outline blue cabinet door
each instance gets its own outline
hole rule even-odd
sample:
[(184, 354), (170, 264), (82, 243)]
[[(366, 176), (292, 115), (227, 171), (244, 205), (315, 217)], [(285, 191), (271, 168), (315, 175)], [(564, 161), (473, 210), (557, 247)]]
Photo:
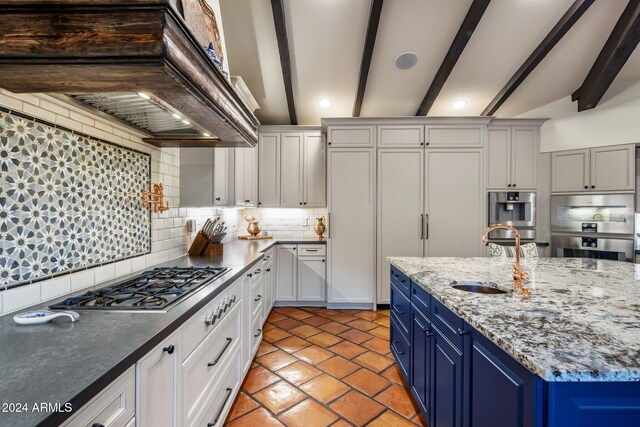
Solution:
[(463, 360), (462, 353), (453, 345), (449, 342), (437, 328), (433, 327), (434, 335), (430, 337), (431, 357), (431, 388), (430, 392), (431, 400), (429, 422), (430, 427), (462, 427), (463, 401)]
[(472, 329), (465, 337), (465, 346), (464, 350), (465, 360), (465, 404), (464, 423), (465, 427), (533, 427), (542, 425), (542, 402), (543, 384), (541, 379), (529, 371), (481, 334)]
[(410, 338), (405, 334), (403, 329), (394, 317), (391, 317), (390, 328), (390, 345), (391, 351), (398, 364), (407, 384), (410, 384), (411, 378), (410, 370), (411, 350)]
[(412, 342), (411, 375), (411, 390), (422, 412), (427, 417), (430, 412), (429, 407), (430, 358), (430, 345), (429, 347), (430, 338), (433, 334), (430, 323), (427, 319), (420, 311), (413, 307), (412, 310), (412, 318), (413, 322), (412, 329), (413, 335)]

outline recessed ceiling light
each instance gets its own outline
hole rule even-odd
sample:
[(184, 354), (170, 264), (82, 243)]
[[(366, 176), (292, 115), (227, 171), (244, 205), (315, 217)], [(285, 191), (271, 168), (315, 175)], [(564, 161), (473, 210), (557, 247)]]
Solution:
[(318, 102), (318, 106), (321, 108), (328, 108), (331, 106), (331, 102), (330, 100), (325, 98), (326, 99), (320, 99)]
[(180, 119), (183, 118), (179, 115), (175, 113), (173, 113), (173, 117), (176, 119)]
[(462, 109), (463, 108), (467, 105), (467, 101), (463, 100), (457, 100), (451, 104), (451, 107), (456, 110)]
[(150, 99), (150, 96), (147, 94), (143, 92), (138, 92), (138, 95), (142, 98), (148, 100)]
[(393, 63), (394, 67), (399, 70), (407, 70), (415, 66), (418, 60), (418, 56), (413, 52), (405, 52), (396, 56)]

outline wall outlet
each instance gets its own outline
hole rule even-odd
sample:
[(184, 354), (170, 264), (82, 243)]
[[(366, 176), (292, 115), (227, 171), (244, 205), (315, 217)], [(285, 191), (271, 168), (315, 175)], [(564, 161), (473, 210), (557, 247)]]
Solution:
[(306, 217), (302, 218), (301, 222), (301, 226), (305, 227), (308, 226), (308, 219), (309, 218)]

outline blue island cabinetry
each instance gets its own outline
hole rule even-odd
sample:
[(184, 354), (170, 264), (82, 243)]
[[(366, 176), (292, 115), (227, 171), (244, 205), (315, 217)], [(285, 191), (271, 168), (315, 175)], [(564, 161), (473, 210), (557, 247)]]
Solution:
[(391, 350), (412, 393), (431, 427), (565, 427), (640, 426), (640, 382), (548, 382), (529, 370), (433, 297), (392, 265), (391, 270)]

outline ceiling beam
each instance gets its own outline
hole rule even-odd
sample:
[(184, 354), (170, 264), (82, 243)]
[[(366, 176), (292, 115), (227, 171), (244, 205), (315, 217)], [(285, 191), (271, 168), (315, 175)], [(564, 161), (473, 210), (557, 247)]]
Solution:
[(581, 86), (577, 91), (572, 94), (572, 101), (578, 101), (578, 112), (595, 108), (640, 41), (640, 0), (630, 0), (620, 17)]
[(532, 53), (489, 104), (480, 115), (485, 116), (492, 116), (520, 85), (573, 26), (588, 9), (593, 4), (595, 0), (576, 0)]
[(290, 54), (283, 0), (271, 0), (271, 3), (276, 34), (282, 71), (288, 108), (289, 117), (291, 125), (298, 125), (294, 99), (292, 79), (292, 71)]
[(383, 0), (373, 0), (370, 13), (363, 52), (361, 63), (356, 97), (353, 110), (353, 117), (359, 117), (365, 93), (370, 67), (376, 39), (383, 4)]
[(415, 115), (418, 116), (426, 116), (433, 105), (438, 95), (443, 87), (476, 28), (491, 0), (474, 0), (461, 25), (445, 57)]

